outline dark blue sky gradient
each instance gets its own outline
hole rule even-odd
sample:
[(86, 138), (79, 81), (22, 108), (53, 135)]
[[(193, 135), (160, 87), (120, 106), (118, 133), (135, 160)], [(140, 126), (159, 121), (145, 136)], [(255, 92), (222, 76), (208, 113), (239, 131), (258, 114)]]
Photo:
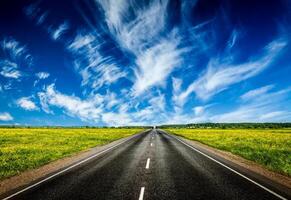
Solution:
[(290, 100), (291, 95), (290, 78), (291, 71), (290, 48), (291, 5), (288, 1), (270, 0), (266, 1), (242, 0), (200, 0), (196, 1), (176, 0), (145, 1), (135, 0), (66, 0), (62, 1), (50, 0), (27, 1), (13, 0), (4, 0), (0, 5), (0, 124), (47, 125), (120, 125), (213, 122), (283, 122), (291, 120)]

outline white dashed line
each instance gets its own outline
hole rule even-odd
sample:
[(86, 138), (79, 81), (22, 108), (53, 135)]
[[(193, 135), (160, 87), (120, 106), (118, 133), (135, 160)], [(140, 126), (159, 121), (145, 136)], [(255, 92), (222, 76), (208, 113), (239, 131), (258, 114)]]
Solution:
[(147, 160), (146, 167), (146, 169), (149, 169), (150, 159), (149, 157)]
[(151, 143), (150, 146), (153, 146), (153, 143)]
[(139, 200), (143, 200), (145, 187), (141, 187), (139, 198)]

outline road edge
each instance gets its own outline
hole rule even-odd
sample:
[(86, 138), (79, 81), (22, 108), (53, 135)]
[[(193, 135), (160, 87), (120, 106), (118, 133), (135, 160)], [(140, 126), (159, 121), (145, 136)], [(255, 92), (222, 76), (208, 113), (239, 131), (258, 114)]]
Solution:
[(22, 172), (18, 175), (0, 181), (0, 199), (5, 199), (10, 196), (20, 191), (30, 187), (37, 183), (42, 182), (50, 177), (54, 177), (63, 174), (63, 171), (68, 171), (65, 169), (71, 169), (78, 166), (78, 163), (82, 163), (88, 162), (92, 159), (109, 151), (114, 149), (119, 146), (129, 141), (134, 138), (138, 137), (144, 133), (150, 131), (147, 129), (130, 136), (116, 140), (110, 143), (101, 146), (97, 146), (70, 156), (53, 161), (49, 163), (38, 168)]
[[(291, 198), (291, 178), (282, 175), (271, 171), (267, 169), (252, 161), (250, 161), (239, 156), (233, 154), (229, 152), (224, 151), (208, 146), (197, 141), (190, 140), (172, 133), (168, 133), (167, 131), (158, 129), (173, 138), (180, 140), (205, 154), (224, 164), (232, 169), (253, 180), (281, 194), (285, 197)], [(255, 166), (261, 170), (266, 173), (261, 173), (260, 171), (256, 170), (249, 166), (250, 165)], [(285, 179), (284, 183), (280, 180)]]

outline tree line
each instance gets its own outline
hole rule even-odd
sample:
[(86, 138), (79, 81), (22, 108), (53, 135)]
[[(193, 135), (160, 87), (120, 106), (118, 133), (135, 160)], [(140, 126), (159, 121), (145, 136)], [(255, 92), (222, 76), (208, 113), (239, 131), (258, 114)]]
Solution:
[(226, 129), (269, 129), (274, 129), (287, 128), (291, 128), (291, 123), (192, 123), (188, 124), (182, 124), (162, 125), (158, 127), (160, 128), (200, 128), (205, 129), (209, 128)]

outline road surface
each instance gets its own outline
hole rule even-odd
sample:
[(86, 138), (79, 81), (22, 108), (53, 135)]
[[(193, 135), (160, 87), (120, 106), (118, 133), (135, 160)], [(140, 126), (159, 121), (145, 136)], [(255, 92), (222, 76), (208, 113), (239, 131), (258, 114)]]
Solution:
[(167, 200), (176, 199), (235, 199), (258, 200), (263, 199), (265, 200), (291, 198), (282, 195), (279, 191), (275, 191), (260, 184), (258, 185), (250, 180), (237, 174), (229, 168), (202, 154), (162, 131), (154, 129), (143, 133), (131, 139), (119, 146), (101, 154), (63, 173), (15, 195), (10, 196), (9, 199), (42, 200), (83, 200), (104, 199), (108, 200), (115, 199), (132, 199), (136, 200), (149, 199), (163, 199)]

